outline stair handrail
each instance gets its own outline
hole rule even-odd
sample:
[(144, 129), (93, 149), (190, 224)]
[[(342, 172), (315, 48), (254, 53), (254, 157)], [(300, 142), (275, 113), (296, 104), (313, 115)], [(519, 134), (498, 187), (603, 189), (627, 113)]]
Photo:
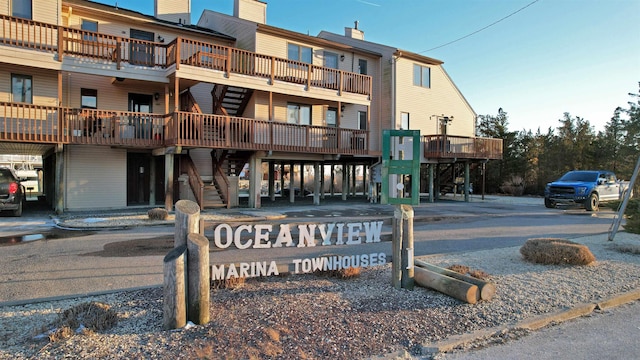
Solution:
[(204, 204), (204, 183), (201, 178), (193, 161), (189, 156), (186, 156), (181, 159), (187, 173), (189, 181), (189, 184), (193, 192), (197, 202), (201, 209), (203, 208)]
[(214, 156), (215, 161), (214, 168), (214, 172), (213, 174), (215, 183), (219, 186), (217, 186), (220, 191), (220, 194), (227, 208), (230, 208), (231, 203), (230, 202), (230, 196), (229, 198), (230, 188), (229, 190), (230, 185), (226, 174), (222, 171), (219, 160)]

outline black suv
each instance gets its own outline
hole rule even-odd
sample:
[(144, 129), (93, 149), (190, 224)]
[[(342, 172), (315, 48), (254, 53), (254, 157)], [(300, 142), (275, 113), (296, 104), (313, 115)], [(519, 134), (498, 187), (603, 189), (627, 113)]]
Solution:
[(25, 198), (25, 191), (23, 186), (13, 170), (9, 168), (0, 168), (0, 211), (12, 211), (13, 216), (22, 216), (23, 204)]

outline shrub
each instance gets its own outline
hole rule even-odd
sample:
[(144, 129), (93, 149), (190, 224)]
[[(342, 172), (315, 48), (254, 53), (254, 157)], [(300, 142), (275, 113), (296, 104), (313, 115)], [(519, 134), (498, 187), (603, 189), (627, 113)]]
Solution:
[(147, 214), (150, 220), (166, 220), (168, 216), (168, 213), (166, 209), (162, 208), (153, 208), (155, 209), (150, 209)]
[(230, 277), (229, 279), (223, 280), (212, 280), (211, 283), (211, 288), (216, 289), (236, 289), (241, 287), (244, 286), (245, 282), (245, 278), (243, 277)]
[(524, 192), (524, 181), (522, 177), (518, 176), (512, 176), (510, 179), (506, 180), (500, 188), (503, 193), (508, 194), (514, 196), (522, 196)]
[(544, 264), (584, 265), (592, 263), (596, 259), (587, 246), (564, 239), (552, 238), (536, 238), (527, 240), (524, 245), (520, 248), (520, 252), (525, 260), (535, 263)]

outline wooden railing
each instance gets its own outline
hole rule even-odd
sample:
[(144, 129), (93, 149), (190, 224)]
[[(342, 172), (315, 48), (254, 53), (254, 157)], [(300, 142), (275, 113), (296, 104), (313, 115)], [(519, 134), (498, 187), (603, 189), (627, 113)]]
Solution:
[(424, 156), (427, 158), (446, 158), (469, 159), (502, 159), (502, 154), (503, 150), (502, 145), (502, 139), (471, 137), (466, 137), (446, 135), (427, 135), (422, 137), (422, 141), (424, 150)]
[(190, 156), (183, 156), (180, 163), (182, 167), (181, 172), (182, 173), (186, 172), (188, 175), (189, 183), (197, 203), (202, 208), (204, 208), (204, 183), (201, 178), (193, 161)]
[(58, 45), (58, 26), (30, 20), (3, 15), (0, 15), (0, 21), (2, 21), (0, 28), (0, 44), (4, 45), (13, 46), (29, 49), (50, 52), (55, 52)]
[(134, 112), (42, 106), (17, 103), (0, 102), (0, 140), (7, 141), (43, 143), (63, 143), (136, 147), (149, 148), (168, 146), (182, 146), (227, 149), (301, 152), (308, 153), (368, 155), (369, 132), (364, 130), (302, 125), (257, 120), (245, 118), (185, 112), (178, 112), (166, 115)]
[(226, 149), (280, 151), (334, 154), (345, 154), (364, 155), (368, 154), (369, 132), (365, 130), (350, 129), (331, 127), (301, 125), (270, 121), (263, 121), (252, 119), (219, 115), (189, 113), (185, 112), (178, 112), (173, 115), (169, 128), (168, 141), (174, 145)]
[(208, 68), (233, 73), (268, 78), (273, 82), (277, 80), (287, 82), (307, 85), (307, 87), (316, 87), (365, 95), (371, 95), (371, 76), (347, 72), (340, 70), (318, 66), (306, 63), (259, 54), (239, 49), (186, 39), (177, 38), (170, 46), (170, 58), (166, 63), (173, 64), (178, 53), (182, 64)]
[(365, 95), (371, 95), (372, 81), (370, 76), (259, 54), (240, 49), (187, 39), (178, 37), (169, 44), (134, 39), (43, 23), (4, 15), (0, 15), (1, 24), (0, 31), (0, 44), (54, 53), (58, 53), (59, 62), (65, 55), (117, 63), (117, 70), (125, 63), (142, 66), (165, 68), (175, 64), (178, 69), (181, 64), (238, 74), (260, 77), (270, 79), (272, 84), (275, 80), (306, 85), (308, 89), (313, 87)]

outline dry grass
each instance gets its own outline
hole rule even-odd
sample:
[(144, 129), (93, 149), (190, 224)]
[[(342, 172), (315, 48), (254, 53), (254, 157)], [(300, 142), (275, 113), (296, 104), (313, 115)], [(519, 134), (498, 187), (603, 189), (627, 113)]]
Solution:
[(211, 288), (214, 289), (235, 289), (243, 287), (245, 283), (245, 278), (243, 277), (231, 277), (231, 278), (224, 280), (212, 280), (211, 283)]
[(102, 303), (92, 302), (86, 302), (78, 305), (66, 310), (62, 313), (58, 315), (58, 319), (50, 326), (42, 329), (46, 332), (45, 328), (54, 329), (49, 333), (48, 337), (51, 342), (57, 342), (69, 338), (79, 331), (85, 334), (90, 334), (94, 331), (100, 331), (107, 330), (116, 325), (118, 321), (118, 317), (116, 312), (110, 309), (110, 306)]
[(336, 270), (320, 271), (315, 271), (314, 273), (319, 276), (325, 276), (343, 279), (350, 279), (359, 277), (361, 273), (361, 267), (350, 267)]
[(160, 208), (153, 208), (155, 209), (150, 209), (147, 214), (150, 220), (166, 220), (168, 216), (168, 213), (166, 209)]
[(623, 253), (628, 253), (636, 255), (640, 254), (640, 244), (637, 245), (633, 244), (614, 244), (613, 248), (617, 251)]
[(467, 266), (463, 265), (455, 264), (448, 267), (447, 268), (447, 269), (458, 273), (464, 275), (468, 275), (475, 278), (482, 280), (487, 280), (490, 276), (490, 275), (484, 271), (479, 269), (472, 269)]
[(535, 263), (544, 264), (573, 265), (587, 265), (595, 261), (595, 258), (587, 246), (564, 239), (552, 238), (536, 238), (527, 240), (520, 250), (520, 252), (525, 260)]

